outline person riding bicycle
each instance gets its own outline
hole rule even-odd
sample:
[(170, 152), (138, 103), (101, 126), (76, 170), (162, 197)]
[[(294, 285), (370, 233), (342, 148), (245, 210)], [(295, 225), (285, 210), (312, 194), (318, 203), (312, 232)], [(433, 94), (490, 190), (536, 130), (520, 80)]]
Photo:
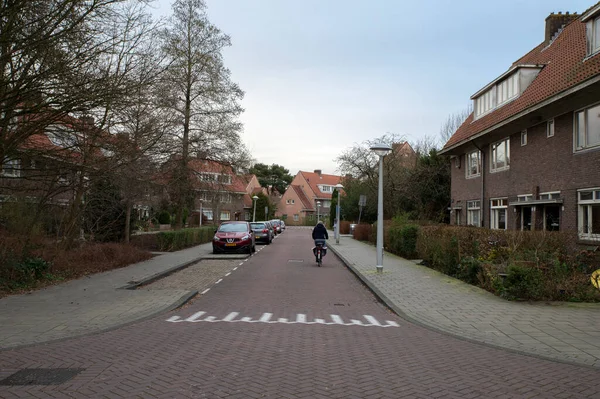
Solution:
[(315, 247), (313, 248), (313, 252), (316, 258), (316, 246), (322, 243), (323, 247), (323, 251), (322, 255), (324, 256), (326, 253), (326, 239), (329, 239), (327, 230), (322, 221), (318, 221), (312, 232), (312, 237), (315, 243)]

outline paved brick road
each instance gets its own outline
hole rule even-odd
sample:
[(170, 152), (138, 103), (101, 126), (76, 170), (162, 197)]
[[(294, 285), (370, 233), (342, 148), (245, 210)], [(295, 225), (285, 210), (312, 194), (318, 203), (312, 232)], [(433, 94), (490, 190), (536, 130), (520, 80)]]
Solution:
[(456, 398), (600, 398), (600, 371), (523, 356), (462, 341), (407, 323), (382, 306), (364, 286), (331, 255), (326, 256), (324, 268), (315, 267), (309, 251), (311, 243), (305, 230), (289, 230), (272, 245), (260, 247), (261, 251), (246, 261), (227, 261), (213, 264), (223, 275), (202, 276), (202, 264), (170, 276), (146, 288), (163, 289), (178, 286), (206, 292), (183, 307), (156, 318), (107, 332), (44, 345), (0, 352), (0, 380), (24, 368), (63, 368), (86, 369), (64, 384), (50, 386), (0, 386), (0, 397), (111, 398)]

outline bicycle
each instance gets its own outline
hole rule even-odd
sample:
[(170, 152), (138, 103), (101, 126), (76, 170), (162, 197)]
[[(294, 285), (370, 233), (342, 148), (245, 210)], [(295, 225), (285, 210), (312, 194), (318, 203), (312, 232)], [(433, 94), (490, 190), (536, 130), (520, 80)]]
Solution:
[(326, 254), (326, 242), (323, 238), (323, 240), (316, 239), (318, 240), (315, 240), (315, 247), (313, 250), (317, 264), (320, 268), (322, 264), (322, 259)]

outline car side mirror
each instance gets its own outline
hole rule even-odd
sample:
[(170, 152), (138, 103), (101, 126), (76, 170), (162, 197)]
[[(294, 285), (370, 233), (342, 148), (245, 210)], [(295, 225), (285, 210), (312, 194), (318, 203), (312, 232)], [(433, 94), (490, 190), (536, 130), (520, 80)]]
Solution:
[(217, 229), (215, 229), (214, 231), (215, 235), (217, 233)]

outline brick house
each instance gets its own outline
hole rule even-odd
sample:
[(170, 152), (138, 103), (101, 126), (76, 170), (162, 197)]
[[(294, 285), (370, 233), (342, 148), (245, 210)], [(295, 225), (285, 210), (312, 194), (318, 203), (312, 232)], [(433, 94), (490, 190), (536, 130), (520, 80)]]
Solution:
[(332, 195), (335, 186), (341, 182), (341, 177), (336, 175), (323, 174), (321, 170), (316, 170), (312, 172), (299, 171), (282, 197), (277, 210), (276, 216), (285, 220), (287, 224), (294, 225), (311, 224), (316, 222), (318, 217), (323, 220), (329, 218)]
[(600, 2), (581, 14), (550, 14), (546, 19), (544, 41), (511, 65), (509, 69), (473, 95), (474, 111), (445, 144), (442, 153), (451, 156), (451, 223), (459, 225), (474, 225), (493, 229), (577, 231), (581, 242), (600, 242), (600, 53)]
[(211, 224), (217, 224), (223, 221), (238, 220), (250, 220), (249, 211), (252, 207), (252, 199), (247, 190), (261, 189), (255, 176), (237, 175), (231, 166), (219, 162), (208, 160), (195, 159), (189, 161), (189, 167), (195, 176), (193, 183), (196, 194), (196, 204), (194, 212), (198, 214), (201, 208), (205, 221)]

